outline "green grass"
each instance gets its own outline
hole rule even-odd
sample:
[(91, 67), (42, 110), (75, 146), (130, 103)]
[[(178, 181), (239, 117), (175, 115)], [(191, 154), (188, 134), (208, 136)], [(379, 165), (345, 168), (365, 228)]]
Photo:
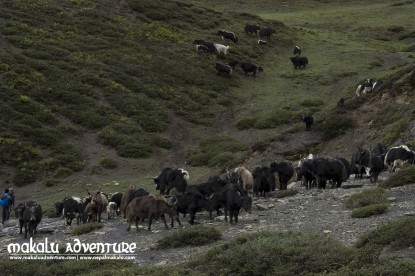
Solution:
[(345, 204), (348, 209), (354, 209), (362, 207), (365, 207), (374, 204), (379, 204), (388, 203), (387, 199), (385, 195), (385, 190), (381, 188), (370, 188), (358, 193), (354, 194), (348, 198)]
[(386, 189), (396, 187), (407, 185), (415, 183), (415, 166), (411, 165), (412, 166), (407, 166), (392, 175), (386, 180), (379, 184), (379, 186)]
[(206, 165), (212, 167), (217, 167), (224, 168), (229, 165), (234, 165), (243, 160), (240, 160), (241, 156), (244, 156), (249, 149), (247, 145), (237, 140), (227, 136), (212, 136), (202, 140), (199, 145), (198, 149), (190, 153), (187, 159), (188, 163), (193, 166), (202, 166)]
[(350, 197), (349, 197), (345, 203), (345, 207), (352, 210), (351, 217), (354, 218), (364, 218), (385, 213), (388, 209), (389, 205), (388, 201), (385, 195), (385, 190), (381, 188), (371, 188), (363, 191), (359, 193), (354, 194)]
[(184, 265), (185, 268), (191, 268), (206, 274), (212, 273), (216, 275), (240, 274), (245, 275), (305, 275), (308, 273), (326, 273), (333, 272), (346, 265), (352, 260), (355, 251), (323, 236), (295, 233), (263, 232), (258, 233), (244, 234), (239, 236), (230, 242), (226, 244), (216, 247), (200, 257), (195, 259)]
[(91, 223), (81, 224), (73, 229), (73, 234), (78, 236), (81, 235), (94, 231), (103, 227), (103, 225), (99, 223), (95, 222), (93, 222)]
[(391, 145), (405, 133), (412, 119), (411, 116), (402, 119), (391, 125), (390, 125), (383, 130), (383, 140), (386, 145)]
[(297, 194), (298, 192), (297, 190), (293, 189), (289, 189), (282, 191), (278, 191), (276, 195), (277, 198), (281, 198), (293, 196)]
[(351, 217), (354, 218), (364, 218), (372, 216), (386, 213), (387, 210), (389, 206), (387, 203), (383, 203), (379, 204), (373, 204), (366, 206), (358, 208), (353, 209), (352, 212)]
[(189, 246), (200, 246), (212, 243), (221, 239), (222, 235), (220, 231), (214, 227), (201, 225), (180, 229), (175, 233), (167, 235), (157, 241), (157, 248), (163, 249), (170, 248), (175, 248)]
[[(415, 235), (413, 229), (415, 225), (415, 221), (413, 217), (397, 219), (361, 235), (353, 246), (347, 246), (324, 235), (300, 233), (267, 231), (241, 234), (228, 242), (215, 245), (212, 249), (178, 265), (155, 266), (135, 265), (131, 262), (123, 261), (58, 261), (27, 261), (24, 266), (17, 265), (19, 262), (5, 258), (0, 258), (0, 266), (7, 270), (11, 275), (23, 275), (29, 273), (36, 275), (52, 274), (69, 275), (112, 275), (118, 273), (130, 275), (226, 275), (233, 274), (266, 275), (382, 275), (412, 275), (415, 271), (415, 263), (410, 254), (405, 257), (391, 257), (413, 247), (415, 243)], [(98, 266), (98, 269), (91, 271), (91, 266)], [(188, 229), (200, 229), (197, 227), (192, 227)], [(194, 230), (188, 230), (194, 233), (199, 232)], [(183, 234), (182, 238), (190, 236)]]
[[(346, 4), (340, 1), (325, 2), (270, 5), (270, 1), (235, 3), (231, 1), (209, 1), (208, 7), (198, 1), (189, 0), (182, 3), (159, 1), (129, 1), (124, 7), (114, 3), (99, 3), (95, 1), (72, 1), (66, 5), (54, 0), (32, 2), (3, 2), (0, 7), (2, 33), (5, 47), (0, 51), (2, 80), (0, 86), (2, 92), (0, 129), (2, 137), (14, 139), (40, 150), (40, 160), (34, 166), (43, 168), (44, 163), (51, 164), (48, 171), (39, 170), (37, 174), (13, 176), (20, 184), (52, 177), (61, 182), (69, 175), (84, 169), (80, 152), (64, 156), (50, 149), (59, 144), (69, 145), (72, 141), (71, 131), (99, 133), (99, 142), (115, 150), (119, 156), (127, 158), (153, 158), (157, 148), (163, 149), (163, 154), (170, 154), (177, 137), (167, 131), (173, 115), (187, 122), (196, 145), (200, 137), (206, 137), (202, 127), (216, 128), (216, 118), (231, 106), (236, 106), (235, 119), (229, 123), (241, 130), (252, 129), (276, 129), (297, 124), (304, 113), (312, 113), (318, 118), (324, 118), (324, 107), (334, 103), (342, 96), (353, 94), (356, 82), (369, 76), (382, 76), (394, 70), (390, 66), (400, 62), (385, 57), (397, 54), (413, 42), (412, 3), (393, 6), (382, 3), (351, 1)], [(196, 54), (191, 41), (197, 38), (218, 42), (218, 37), (214, 34), (220, 27), (236, 31), (241, 41), (232, 45), (227, 58)], [(265, 72), (256, 79), (245, 77), (237, 67), (232, 77), (217, 81), (212, 65), (217, 61), (225, 63), (230, 59), (245, 60), (264, 66)], [(277, 29), (266, 48), (256, 46), (256, 38), (243, 33), (243, 25), (248, 22)], [(305, 70), (294, 70), (288, 59), (295, 44), (300, 45), (311, 62)], [(227, 152), (210, 162), (198, 162), (212, 166), (228, 162), (232, 154)], [(342, 136), (342, 130), (325, 134), (330, 137)], [(346, 102), (347, 108), (356, 108), (351, 103), (362, 103), (351, 100)], [(237, 156), (242, 161), (248, 156)]]

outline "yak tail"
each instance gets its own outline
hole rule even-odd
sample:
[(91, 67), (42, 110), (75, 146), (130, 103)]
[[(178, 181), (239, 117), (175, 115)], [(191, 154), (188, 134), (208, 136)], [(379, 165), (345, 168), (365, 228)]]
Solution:
[(363, 85), (359, 85), (356, 90), (355, 92), (358, 97), (362, 96), (361, 95), (362, 88), (361, 90), (362, 86)]

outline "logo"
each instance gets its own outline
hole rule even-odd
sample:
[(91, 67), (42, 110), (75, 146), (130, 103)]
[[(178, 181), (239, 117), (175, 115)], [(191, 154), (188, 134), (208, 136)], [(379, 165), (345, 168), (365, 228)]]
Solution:
[(135, 252), (136, 248), (136, 244), (123, 242), (119, 243), (83, 243), (78, 239), (74, 239), (73, 242), (69, 242), (64, 245), (59, 243), (49, 242), (47, 238), (42, 242), (34, 242), (32, 237), (29, 242), (20, 244), (18, 243), (10, 243), (7, 247), (8, 252), (10, 255), (10, 259), (39, 259), (44, 260), (57, 259), (86, 260), (121, 259), (125, 259), (134, 260), (136, 255)]

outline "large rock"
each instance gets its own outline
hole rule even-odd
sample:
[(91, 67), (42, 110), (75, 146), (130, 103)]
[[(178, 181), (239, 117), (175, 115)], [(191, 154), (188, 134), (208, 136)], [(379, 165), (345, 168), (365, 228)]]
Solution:
[(266, 203), (258, 203), (257, 205), (256, 203), (256, 208), (257, 206), (258, 210), (262, 211), (271, 209), (275, 207), (275, 205), (274, 204)]

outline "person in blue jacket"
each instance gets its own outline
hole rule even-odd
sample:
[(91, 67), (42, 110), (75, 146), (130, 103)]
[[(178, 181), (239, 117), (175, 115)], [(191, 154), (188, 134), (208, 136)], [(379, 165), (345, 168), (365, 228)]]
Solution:
[(4, 193), (2, 197), (0, 199), (0, 207), (2, 207), (2, 225), (6, 221), (8, 212), (8, 209), (11, 204), (12, 197), (9, 192), (10, 192), (8, 188), (6, 188)]

